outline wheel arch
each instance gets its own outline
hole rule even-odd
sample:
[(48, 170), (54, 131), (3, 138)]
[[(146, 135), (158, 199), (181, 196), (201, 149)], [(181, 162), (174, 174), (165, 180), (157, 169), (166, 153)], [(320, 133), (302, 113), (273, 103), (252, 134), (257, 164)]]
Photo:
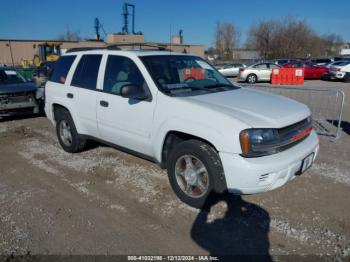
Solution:
[(213, 143), (208, 140), (198, 136), (185, 132), (174, 130), (169, 130), (164, 137), (161, 150), (161, 154), (160, 163), (162, 168), (165, 168), (169, 153), (171, 152), (172, 148), (177, 145), (177, 144), (187, 140), (195, 139), (203, 142), (209, 145), (213, 148), (218, 152), (218, 150)]

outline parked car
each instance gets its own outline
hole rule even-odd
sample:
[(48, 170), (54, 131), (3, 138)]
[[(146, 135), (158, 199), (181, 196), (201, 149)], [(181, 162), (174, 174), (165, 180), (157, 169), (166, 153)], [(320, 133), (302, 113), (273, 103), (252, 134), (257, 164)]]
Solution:
[(65, 151), (72, 153), (82, 151), (88, 139), (94, 139), (158, 163), (162, 168), (166, 168), (171, 186), (179, 198), (190, 206), (202, 207), (210, 193), (227, 191), (237, 194), (251, 194), (268, 191), (279, 187), (303, 173), (311, 166), (318, 152), (318, 137), (312, 128), (311, 113), (307, 106), (288, 98), (246, 89), (233, 85), (210, 65), (199, 57), (187, 54), (173, 53), (162, 51), (106, 50), (69, 52), (60, 57), (46, 86), (46, 102), (45, 109), (47, 116), (55, 126), (59, 143)]
[(234, 77), (238, 76), (239, 70), (239, 68), (244, 68), (247, 66), (244, 64), (236, 63), (234, 64), (227, 64), (218, 69), (219, 72), (223, 75), (227, 77)]
[(311, 62), (317, 64), (315, 65), (323, 66), (331, 62), (333, 62), (333, 60), (328, 58), (319, 58), (315, 59), (311, 59)]
[(249, 82), (247, 83), (253, 84), (259, 81), (270, 81), (271, 79), (272, 69), (275, 68), (280, 68), (280, 66), (276, 64), (272, 63), (258, 63), (247, 67), (248, 68), (240, 68), (238, 78), (239, 80)]
[(282, 66), (282, 67), (287, 68), (303, 68), (304, 70), (304, 78), (307, 79), (321, 79), (323, 75), (328, 73), (329, 71), (329, 69), (327, 67), (323, 66), (318, 66), (318, 65), (311, 62), (299, 61), (297, 62), (289, 63)]
[(335, 61), (328, 63), (324, 65), (325, 67), (329, 68), (343, 64), (343, 63), (347, 61), (345, 60), (338, 60), (340, 61)]
[(32, 113), (39, 113), (40, 105), (37, 99), (37, 90), (36, 86), (32, 83), (27, 81), (24, 77), (20, 75), (18, 71), (13, 68), (9, 67), (0, 67), (0, 118), (17, 114)]
[(290, 59), (279, 59), (272, 61), (272, 63), (282, 66), (285, 64), (295, 61), (296, 60)]
[(336, 66), (332, 66), (330, 69), (330, 77), (333, 79), (338, 79), (343, 80), (348, 83), (349, 81), (350, 83), (350, 61), (345, 61), (341, 64)]

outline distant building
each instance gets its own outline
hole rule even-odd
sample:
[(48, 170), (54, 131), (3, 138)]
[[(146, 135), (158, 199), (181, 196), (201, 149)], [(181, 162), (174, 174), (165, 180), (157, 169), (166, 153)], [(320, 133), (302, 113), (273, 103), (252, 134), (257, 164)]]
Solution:
[(132, 43), (143, 43), (153, 45), (159, 45), (167, 49), (171, 50), (175, 52), (184, 53), (188, 53), (196, 55), (204, 58), (204, 47), (203, 45), (195, 44), (185, 44), (181, 43), (181, 37), (179, 36), (173, 36), (172, 38), (172, 42), (170, 43), (147, 42), (146, 43), (144, 36), (144, 35), (123, 34), (119, 33), (112, 33), (107, 35), (107, 44), (125, 44), (130, 43), (130, 46), (126, 46), (123, 48), (127, 48), (132, 47)]
[(346, 43), (348, 44), (345, 44), (340, 52), (340, 55), (347, 56), (349, 56), (350, 54), (350, 43)]
[[(58, 42), (62, 43), (61, 47), (62, 53), (71, 48), (88, 47), (104, 47), (110, 44), (142, 43), (146, 43), (143, 35), (129, 35), (113, 33), (112, 34), (108, 34), (106, 42), (89, 40), (85, 41), (74, 41), (42, 40), (6, 39), (0, 39), (0, 64), (12, 65), (12, 58), (14, 63), (16, 66), (22, 64), (24, 60), (30, 61), (33, 60), (34, 55), (38, 54), (38, 44), (46, 42)], [(204, 45), (183, 44), (179, 43), (174, 37), (174, 43), (160, 43), (148, 42), (149, 44), (165, 46), (163, 48), (169, 49), (175, 52), (186, 53), (190, 53), (204, 58)]]
[(254, 50), (246, 49), (234, 49), (233, 52), (233, 59), (236, 60), (240, 60), (244, 61), (251, 60), (260, 60), (261, 58), (261, 57), (258, 51)]
[(16, 40), (8, 39), (0, 39), (0, 64), (12, 65), (12, 58), (15, 65), (20, 65), (22, 60), (32, 60), (35, 54), (38, 54), (38, 44), (46, 42), (58, 42), (62, 43), (61, 48), (62, 52), (64, 52), (68, 49), (72, 48), (85, 47), (102, 47), (106, 46), (106, 43), (98, 41), (70, 41), (44, 40), (24, 40), (14, 39)]

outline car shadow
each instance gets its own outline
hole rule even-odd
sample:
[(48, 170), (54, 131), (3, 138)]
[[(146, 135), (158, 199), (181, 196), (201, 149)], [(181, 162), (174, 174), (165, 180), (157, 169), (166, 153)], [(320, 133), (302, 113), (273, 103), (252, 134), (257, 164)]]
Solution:
[(46, 115), (43, 113), (34, 114), (28, 113), (30, 114), (21, 114), (9, 116), (6, 116), (0, 117), (0, 123), (3, 122), (9, 122), (19, 120), (31, 119), (34, 118), (43, 117)]
[[(198, 245), (208, 251), (210, 255), (219, 257), (221, 261), (232, 261), (237, 259), (241, 260), (266, 261), (273, 261), (269, 254), (269, 248), (270, 246), (268, 237), (270, 221), (270, 217), (267, 211), (260, 207), (252, 203), (245, 201), (241, 197), (226, 193), (221, 195), (215, 194), (210, 195), (204, 208), (201, 209), (194, 222), (191, 231), (191, 237)], [(226, 202), (227, 209), (223, 217), (212, 219), (211, 211), (212, 207), (222, 201)]]

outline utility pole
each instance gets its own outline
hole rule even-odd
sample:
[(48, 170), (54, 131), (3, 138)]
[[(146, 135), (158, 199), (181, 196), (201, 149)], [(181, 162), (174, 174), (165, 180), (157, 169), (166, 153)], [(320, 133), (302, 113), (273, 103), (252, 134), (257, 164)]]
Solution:
[(8, 44), (10, 49), (10, 52), (12, 64), (13, 68), (14, 66), (13, 54), (12, 51), (11, 42), (12, 41), (8, 40)]

